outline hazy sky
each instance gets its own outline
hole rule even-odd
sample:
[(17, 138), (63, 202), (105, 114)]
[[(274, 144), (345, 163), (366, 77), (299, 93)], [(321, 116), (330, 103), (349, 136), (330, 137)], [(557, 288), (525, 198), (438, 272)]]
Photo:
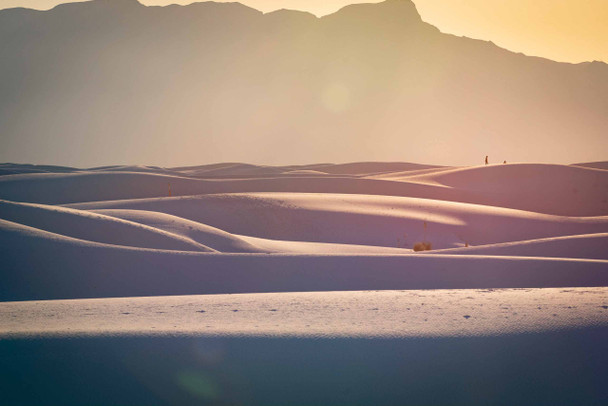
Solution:
[[(541, 56), (560, 61), (577, 62), (595, 60), (608, 61), (608, 0), (424, 0), (413, 0), (424, 20), (436, 26), (443, 32), (488, 40), (508, 49), (530, 55)], [(359, 2), (380, 2), (378, 0), (242, 0), (240, 2), (266, 12), (282, 8), (296, 9), (309, 11), (320, 16), (333, 12), (347, 4)], [(0, 0), (0, 8), (23, 6), (33, 8), (46, 9), (65, 1), (59, 0)], [(164, 5), (173, 3), (188, 4), (192, 0), (139, 0), (145, 5)]]

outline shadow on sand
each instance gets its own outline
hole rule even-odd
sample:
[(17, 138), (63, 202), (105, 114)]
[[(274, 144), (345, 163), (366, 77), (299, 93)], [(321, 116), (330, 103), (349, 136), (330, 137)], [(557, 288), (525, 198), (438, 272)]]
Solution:
[(607, 371), (608, 357), (608, 328), (577, 331), (467, 338), (361, 339), (142, 337), (50, 338), (0, 341), (0, 396), (2, 405), (159, 405), (164, 404), (187, 405), (466, 405), (482, 404), (507, 405), (599, 405), (608, 403)]

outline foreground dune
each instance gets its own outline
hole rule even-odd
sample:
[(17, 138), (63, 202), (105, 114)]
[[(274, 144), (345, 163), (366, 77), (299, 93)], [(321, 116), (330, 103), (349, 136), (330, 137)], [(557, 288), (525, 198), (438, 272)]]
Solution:
[[(378, 338), (494, 336), (504, 334), (523, 334), (593, 327), (608, 327), (608, 287), (595, 288), (540, 289), (434, 290), (321, 292), (271, 293), (220, 295), (163, 296), (130, 298), (11, 302), (0, 303), (0, 319), (5, 320), (0, 326), (0, 338), (34, 337), (131, 336), (194, 336), (198, 337), (235, 336), (258, 336), (335, 338), (344, 337)], [(53, 317), (53, 323), (48, 322), (48, 317)]]
[[(509, 405), (602, 405), (607, 397), (605, 364), (608, 360), (605, 342), (608, 338), (606, 288), (558, 289), (353, 292), (190, 296), (0, 303), (0, 356), (3, 361), (2, 399), (4, 404), (114, 404), (179, 405), (232, 404), (265, 405), (420, 405), (488, 404)], [(110, 401), (107, 387), (113, 388)]]
[(84, 245), (77, 242), (25, 236), (18, 229), (2, 238), (0, 251), (4, 262), (0, 295), (1, 300), (22, 300), (130, 296), (309, 291), (405, 289), (519, 288), (604, 286), (608, 285), (608, 261), (586, 259), (509, 257), (474, 255), (443, 255), (331, 254), (223, 254), (126, 248), (113, 246)]
[[(231, 163), (179, 168), (121, 166), (84, 169), (29, 165), (0, 165), (0, 349), (4, 375), (0, 388), (0, 404), (98, 404), (108, 383), (117, 389), (113, 404), (398, 405), (415, 404), (572, 404), (601, 405), (608, 399), (605, 387), (608, 331), (608, 171), (603, 163), (573, 165), (513, 164), (467, 168), (375, 162), (274, 167)], [(416, 253), (423, 241), (432, 250)]]

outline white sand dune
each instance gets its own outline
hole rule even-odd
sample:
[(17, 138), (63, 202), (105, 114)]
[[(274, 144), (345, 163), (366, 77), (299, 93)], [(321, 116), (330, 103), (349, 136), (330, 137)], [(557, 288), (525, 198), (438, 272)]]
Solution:
[(177, 171), (174, 171), (170, 169), (157, 167), (153, 166), (135, 165), (116, 165), (114, 166), (107, 166), (91, 168), (86, 170), (88, 172), (125, 172), (146, 173), (167, 175), (174, 176), (183, 176), (183, 174)]
[[(0, 296), (3, 300), (119, 296), (319, 290), (520, 287), (604, 286), (608, 273), (606, 242), (608, 211), (604, 209), (606, 171), (575, 166), (518, 164), (468, 168), (451, 168), (400, 163), (355, 163), (338, 165), (326, 164), (273, 167), (238, 164), (220, 164), (189, 168), (109, 167), (80, 170), (59, 167), (56, 173), (10, 175), (0, 176), (0, 195), (14, 201), (0, 200), (0, 211), (4, 285)], [(414, 255), (412, 248), (419, 242), (430, 241), (433, 251)], [(581, 201), (565, 198), (571, 183), (576, 185)], [(454, 201), (459, 194), (476, 197), (482, 204)], [(302, 176), (301, 171), (319, 171), (328, 175)], [(50, 284), (31, 282), (39, 279), (63, 281)], [(295, 176), (267, 177), (295, 170)], [(501, 207), (505, 202), (518, 200), (512, 207)], [(23, 203), (19, 200), (48, 202), (44, 204)], [(407, 195), (410, 190), (426, 196)], [(518, 207), (537, 207), (533, 212)], [(546, 213), (577, 213), (568, 216)]]
[(137, 247), (176, 250), (203, 251), (212, 251), (210, 248), (185, 237), (141, 224), (90, 212), (71, 209), (62, 207), (10, 202), (0, 200), (0, 219), (18, 223), (50, 232), (80, 239), (110, 244)]
[(94, 212), (135, 222), (156, 228), (179, 235), (210, 247), (219, 252), (252, 253), (261, 252), (270, 253), (274, 252), (281, 253), (315, 253), (319, 254), (332, 253), (348, 253), (403, 254), (408, 253), (412, 250), (397, 248), (344, 244), (273, 240), (231, 234), (217, 228), (179, 217), (157, 212), (141, 210), (132, 210), (108, 209), (106, 210), (94, 210)]
[[(251, 404), (262, 405), (363, 404), (492, 404), (605, 404), (608, 327), (608, 172), (595, 164), (565, 165), (515, 164), (460, 168), (402, 163), (366, 163), (298, 165), (277, 167), (230, 163), (178, 168), (115, 166), (85, 169), (17, 164), (0, 165), (0, 301), (0, 357), (3, 361), (0, 404), (90, 404), (107, 398), (107, 387), (113, 387), (115, 404)], [(420, 241), (432, 243), (432, 251), (415, 253), (412, 247)]]
[(19, 225), (11, 227), (3, 226), (0, 236), (0, 255), (4, 261), (1, 271), (0, 300), (66, 299), (72, 298), (274, 292), (373, 290), (402, 289), (524, 288), (608, 286), (608, 261), (600, 260), (560, 258), (537, 258), (472, 255), (403, 255), (336, 253), (328, 254), (239, 254), (145, 249), (95, 243), (87, 243)]
[(596, 234), (577, 235), (547, 238), (532, 240), (503, 243), (472, 247), (439, 250), (432, 253), (436, 254), (494, 255), (507, 256), (567, 257), (574, 258), (585, 258), (608, 259), (608, 233), (600, 233)]
[(427, 240), (432, 242), (434, 249), (461, 247), (465, 245), (481, 245), (531, 239), (602, 232), (608, 228), (608, 216), (594, 217), (562, 217), (479, 205), (403, 197), (315, 193), (300, 194), (292, 193), (248, 193), (244, 194), (225, 194), (170, 198), (142, 199), (73, 204), (68, 207), (87, 210), (114, 209), (145, 210), (166, 213), (222, 229), (231, 233), (268, 239), (366, 245), (411, 249), (416, 242)]
[(354, 254), (399, 255), (410, 254), (413, 250), (405, 248), (394, 248), (381, 246), (354, 244), (331, 243), (300, 241), (274, 240), (247, 236), (239, 236), (244, 240), (249, 242), (261, 248), (263, 252), (276, 253), (289, 253), (308, 254), (313, 253), (322, 255), (329, 254), (336, 254), (340, 255), (347, 254)]
[(409, 171), (437, 168), (442, 168), (442, 166), (434, 165), (428, 165), (411, 163), (395, 162), (357, 162), (353, 163), (349, 163), (332, 165), (328, 165), (322, 168), (325, 172), (333, 174), (339, 174), (363, 176), (378, 175), (376, 174)]
[(254, 245), (239, 237), (217, 228), (179, 217), (159, 212), (155, 212), (143, 210), (113, 210), (94, 210), (93, 212), (141, 224), (168, 232), (174, 235), (178, 235), (188, 239), (212, 248), (217, 251), (224, 252), (266, 252), (262, 249)]
[(399, 181), (407, 181), (410, 177), (418, 175), (423, 175), (446, 171), (447, 170), (452, 169), (452, 167), (433, 167), (429, 168), (410, 170), (395, 172), (384, 172), (377, 174), (366, 175), (367, 178), (380, 179)]
[[(531, 164), (492, 165), (483, 167), (450, 169), (423, 175), (397, 176), (398, 180), (390, 179), (391, 168), (401, 173), (404, 168), (412, 168), (411, 164), (374, 164), (325, 165), (318, 169), (333, 175), (323, 176), (282, 175), (286, 167), (260, 167), (239, 165), (237, 173), (230, 171), (223, 177), (216, 175), (204, 179), (204, 173), (209, 173), (210, 169), (180, 169), (181, 176), (170, 176), (163, 173), (82, 171), (78, 172), (10, 175), (0, 177), (0, 197), (7, 200), (51, 204), (60, 204), (169, 196), (169, 183), (172, 196), (224, 193), (272, 192), (339, 193), (416, 197), (449, 201), (481, 204), (565, 216), (598, 216), (608, 214), (608, 173), (602, 170), (575, 166)], [(352, 168), (355, 172), (349, 175), (345, 171)], [(388, 178), (376, 179), (379, 173)]]
[[(160, 296), (152, 297), (12, 302), (0, 303), (0, 338), (60, 336), (66, 337), (131, 335), (164, 336), (256, 336), (337, 338), (348, 337), (389, 338), (487, 336), (506, 334), (524, 334), (590, 327), (608, 327), (608, 287), (595, 288), (541, 289), (372, 291), (273, 293), (222, 295)], [(54, 323), (48, 323), (49, 314), (54, 316)]]
[(0, 303), (0, 357), (3, 361), (2, 402), (7, 405), (38, 404), (202, 405), (207, 404), (278, 405), (403, 405), (504, 404), (601, 405), (608, 394), (604, 384), (608, 333), (605, 289), (543, 289), (519, 291), (447, 291), (314, 293), (140, 298), (6, 303)]
[(526, 210), (547, 213), (566, 215), (592, 216), (608, 211), (608, 174), (602, 170), (572, 166), (541, 164), (501, 164), (473, 168), (460, 168), (420, 175), (407, 178), (409, 182), (446, 186), (457, 190), (465, 195), (465, 199), (474, 199), (481, 204), (505, 207), (522, 207), (524, 198)]
[(283, 173), (283, 174), (288, 175), (311, 175), (313, 176), (317, 175), (324, 176), (328, 173), (315, 170), (291, 170)]
[(608, 161), (603, 161), (599, 162), (592, 162), (573, 164), (576, 166), (591, 168), (597, 169), (608, 170)]

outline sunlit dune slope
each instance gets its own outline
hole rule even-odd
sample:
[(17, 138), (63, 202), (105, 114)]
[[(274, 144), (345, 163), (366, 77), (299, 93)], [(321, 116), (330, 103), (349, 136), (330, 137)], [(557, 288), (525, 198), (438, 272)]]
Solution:
[(528, 256), (543, 257), (591, 258), (608, 260), (608, 233), (562, 236), (532, 240), (483, 245), (482, 246), (439, 250), (432, 253), (437, 254), (446, 254), (453, 255), (457, 254), (472, 255)]
[(602, 232), (608, 228), (608, 216), (579, 218), (544, 215), (536, 213), (478, 205), (417, 198), (344, 194), (247, 193), (243, 194), (224, 194), (169, 198), (127, 200), (77, 204), (69, 206), (80, 209), (121, 209), (153, 211), (166, 213), (215, 227), (234, 234), (281, 240), (371, 245), (390, 247), (412, 248), (416, 242), (431, 240), (435, 249), (533, 239), (538, 238)]
[[(289, 174), (293, 167), (270, 167), (275, 174), (269, 174), (269, 167), (246, 166), (238, 165), (238, 175), (230, 171), (222, 177), (208, 173), (227, 168), (196, 169), (179, 168), (179, 176), (166, 175), (167, 171), (147, 168), (145, 172), (126, 172), (110, 170), (80, 171), (72, 173), (23, 174), (0, 177), (0, 198), (8, 200), (52, 204), (62, 204), (108, 200), (114, 200), (221, 193), (264, 192), (340, 193), (414, 197), (480, 204), (567, 216), (593, 216), (608, 215), (608, 171), (564, 165), (513, 164), (451, 169), (424, 168), (422, 175), (413, 164), (372, 164), (361, 164), (308, 166), (318, 172), (313, 175)], [(411, 173), (404, 172), (404, 168), (412, 169)], [(354, 171), (348, 174), (345, 168)], [(324, 177), (319, 172), (329, 173)]]
[[(494, 335), (521, 334), (589, 328), (608, 327), (608, 310), (604, 309), (608, 287), (588, 288), (569, 288), (476, 290), (472, 289), (440, 290), (258, 293), (254, 294), (176, 296), (14, 302), (0, 303), (0, 334), (0, 338), (73, 337), (151, 336), (156, 337), (230, 337), (359, 338), (389, 338), (474, 337)], [(52, 323), (47, 322), (49, 313), (61, 315)]]
[(573, 166), (540, 164), (499, 164), (473, 168), (458, 168), (410, 177), (407, 181), (446, 186), (463, 193), (464, 199), (472, 199), (478, 203), (506, 207), (520, 207), (525, 204), (526, 210), (565, 215), (594, 215), (608, 213), (608, 171)]
[(96, 213), (130, 221), (181, 236), (213, 248), (222, 252), (261, 252), (261, 249), (232, 234), (216, 228), (197, 222), (174, 216), (160, 212), (154, 212), (142, 210), (95, 210)]
[(130, 210), (110, 209), (108, 210), (94, 210), (98, 213), (131, 221), (146, 225), (188, 238), (224, 253), (254, 253), (258, 252), (271, 253), (313, 253), (322, 254), (333, 253), (342, 254), (351, 253), (360, 254), (364, 253), (371, 254), (406, 254), (412, 250), (398, 248), (331, 243), (319, 243), (304, 241), (293, 241), (275, 240), (232, 234), (216, 228), (194, 221), (162, 213), (142, 210)]
[(576, 166), (591, 168), (597, 169), (608, 170), (608, 161), (600, 161), (598, 162), (593, 162), (583, 163), (573, 164)]
[(209, 248), (188, 238), (159, 229), (138, 223), (94, 213), (61, 207), (11, 202), (0, 200), (0, 219), (18, 223), (50, 232), (79, 239), (110, 244), (146, 248), (198, 251), (214, 251)]

